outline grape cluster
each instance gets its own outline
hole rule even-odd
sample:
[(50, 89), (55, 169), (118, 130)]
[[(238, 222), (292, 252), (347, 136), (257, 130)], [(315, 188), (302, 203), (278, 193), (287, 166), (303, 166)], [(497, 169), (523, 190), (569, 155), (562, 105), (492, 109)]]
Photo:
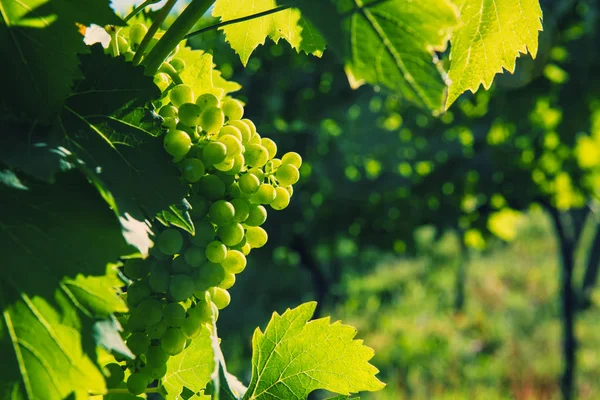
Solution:
[[(183, 351), (200, 331), (203, 324), (217, 319), (219, 310), (229, 306), (230, 299), (229, 289), (234, 285), (236, 278), (246, 267), (246, 257), (252, 249), (264, 246), (268, 238), (267, 232), (260, 226), (268, 219), (266, 205), (277, 211), (287, 207), (293, 192), (292, 185), (298, 181), (302, 158), (296, 153), (290, 152), (277, 159), (277, 146), (274, 141), (260, 135), (252, 121), (244, 118), (244, 106), (240, 101), (230, 97), (220, 98), (211, 93), (194, 94), (192, 87), (182, 83), (177, 75), (185, 69), (185, 62), (177, 58), (175, 50), (170, 59), (164, 63), (154, 79), (164, 93), (159, 111), (166, 133), (163, 139), (164, 148), (179, 168), (182, 178), (189, 186), (188, 202), (195, 229), (194, 235), (173, 227), (165, 227), (157, 234), (151, 256), (145, 260), (133, 259), (124, 262), (124, 274), (133, 281), (125, 291), (130, 314), (122, 316), (126, 343), (137, 359), (124, 362), (130, 374), (125, 383), (129, 392), (135, 395), (144, 392), (147, 386), (165, 375), (167, 359)], [(122, 364), (113, 363), (107, 366), (109, 386), (122, 384), (124, 377)], [(130, 28), (130, 42), (138, 45), (145, 32), (138, 24)], [(121, 47), (125, 48), (121, 40), (115, 37)]]

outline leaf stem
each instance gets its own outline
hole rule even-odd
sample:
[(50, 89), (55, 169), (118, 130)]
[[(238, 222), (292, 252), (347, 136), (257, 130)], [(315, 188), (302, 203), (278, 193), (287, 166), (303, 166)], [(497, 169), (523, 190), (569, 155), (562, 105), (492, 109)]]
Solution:
[(148, 30), (134, 56), (132, 62), (134, 65), (138, 65), (141, 61), (143, 54), (153, 38), (155, 34), (158, 30), (166, 18), (177, 1), (178, 0), (168, 0), (167, 2), (159, 12), (156, 17), (156, 18)]
[(136, 8), (124, 18), (124, 22), (128, 22), (130, 19), (136, 15), (146, 7), (150, 5), (158, 3), (161, 0), (146, 0)]
[(233, 24), (247, 21), (253, 19), (258, 18), (278, 12), (283, 11), (292, 7), (293, 7), (293, 4), (284, 5), (268, 10), (246, 16), (222, 22), (205, 27), (190, 33), (185, 36), (185, 39), (201, 34), (208, 31), (217, 29)]
[(147, 74), (154, 74), (170, 53), (193, 27), (209, 8), (215, 0), (192, 0), (191, 2), (165, 33), (155, 46), (149, 53), (144, 60)]

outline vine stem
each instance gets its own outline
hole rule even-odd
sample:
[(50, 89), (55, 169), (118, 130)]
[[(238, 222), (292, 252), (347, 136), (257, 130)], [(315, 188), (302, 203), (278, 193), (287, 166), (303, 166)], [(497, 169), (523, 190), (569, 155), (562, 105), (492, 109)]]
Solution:
[(158, 3), (161, 0), (146, 0), (136, 8), (124, 18), (124, 22), (127, 22), (141, 11), (146, 7), (150, 5)]
[(193, 0), (175, 21), (168, 29), (152, 50), (148, 54), (145, 58), (143, 63), (146, 67), (146, 74), (154, 74), (170, 53), (192, 28), (213, 3), (213, 0)]
[(246, 16), (222, 22), (205, 27), (185, 35), (185, 39), (201, 34), (208, 31), (218, 29), (232, 24), (244, 22), (253, 19), (268, 15), (288, 9), (294, 6), (290, 4), (288, 5), (284, 5), (268, 10)]
[(146, 49), (150, 43), (156, 33), (174, 6), (177, 0), (168, 0), (167, 2), (159, 12), (156, 17), (156, 18), (148, 30), (134, 56), (132, 62), (135, 66), (139, 64)]

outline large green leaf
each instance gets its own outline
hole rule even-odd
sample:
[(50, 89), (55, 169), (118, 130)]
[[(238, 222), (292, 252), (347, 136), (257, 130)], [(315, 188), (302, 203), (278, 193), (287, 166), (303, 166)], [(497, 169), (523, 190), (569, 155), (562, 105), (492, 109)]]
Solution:
[(76, 2), (68, 0), (0, 0), (0, 47), (2, 51), (2, 74), (0, 74), (0, 86), (4, 89), (0, 103), (6, 103), (18, 114), (23, 113), (31, 119), (40, 119), (48, 121), (58, 113), (76, 78), (80, 76), (78, 54), (87, 51), (76, 23), (87, 25), (93, 23), (101, 25), (122, 23), (109, 6), (109, 0), (80, 0)]
[(357, 329), (337, 322), (330, 324), (329, 318), (325, 318), (309, 321), (315, 310), (316, 303), (310, 301), (292, 310), (289, 309), (281, 315), (274, 313), (264, 333), (258, 327), (253, 336), (252, 381), (243, 399), (271, 399), (276, 398), (305, 400), (312, 391), (322, 389), (345, 395), (362, 391), (377, 391), (386, 386), (374, 376), (379, 371), (368, 362), (373, 356), (373, 350), (363, 345), (361, 340), (353, 340)]
[[(126, 311), (125, 305), (116, 295), (115, 269), (111, 265), (121, 256), (136, 252), (124, 240), (118, 220), (95, 189), (76, 171), (58, 175), (56, 184), (43, 184), (20, 179), (25, 189), (16, 189), (12, 186), (0, 185), (0, 196), (3, 202), (0, 212), (0, 252), (4, 255), (0, 272), (0, 308), (2, 312), (0, 323), (0, 398), (62, 399), (73, 393), (84, 396), (88, 390), (101, 393), (104, 389), (104, 380), (95, 362), (97, 343), (107, 344), (106, 337), (113, 334), (115, 330), (105, 326), (101, 330), (98, 323), (109, 318), (109, 313)], [(123, 346), (112, 339), (112, 346)]]
[[(246, 21), (233, 24), (222, 28), (228, 42), (240, 57), (242, 63), (246, 65), (252, 52), (260, 45), (264, 44), (266, 37), (270, 38), (277, 43), (281, 39), (286, 40), (294, 49), (318, 56), (322, 54), (325, 48), (325, 41), (321, 35), (310, 22), (303, 17), (298, 9), (287, 9)], [(277, 5), (277, 0), (216, 0), (213, 10), (213, 16), (218, 17), (223, 21), (228, 21), (275, 9)]]
[(514, 73), (516, 59), (520, 54), (530, 52), (535, 58), (538, 47), (538, 35), (542, 28), (542, 11), (538, 0), (453, 0), (460, 10), (462, 23), (453, 36), (450, 58), (451, 62), (449, 73), (450, 83), (447, 108), (463, 93), (468, 90), (475, 92), (481, 84), (487, 89), (491, 84), (495, 75), (505, 70)]

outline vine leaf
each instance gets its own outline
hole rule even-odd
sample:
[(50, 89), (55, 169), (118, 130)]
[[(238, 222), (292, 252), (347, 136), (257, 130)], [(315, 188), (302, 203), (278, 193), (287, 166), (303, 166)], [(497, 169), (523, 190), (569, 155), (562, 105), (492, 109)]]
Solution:
[(516, 59), (521, 53), (525, 54), (529, 51), (534, 58), (537, 54), (538, 44), (538, 34), (542, 29), (542, 11), (538, 0), (453, 0), (460, 10), (462, 23), (453, 36), (450, 56), (451, 64), (449, 72), (450, 82), (447, 108), (464, 92), (468, 90), (475, 92), (481, 84), (488, 90), (495, 75), (505, 69), (511, 73), (515, 70)]
[(4, 91), (12, 95), (2, 97), (19, 114), (23, 111), (28, 118), (49, 121), (58, 114), (75, 80), (81, 76), (77, 54), (87, 52), (83, 38), (74, 22), (86, 25), (93, 23), (101, 25), (124, 23), (113, 13), (108, 0), (81, 0), (75, 5), (69, 0), (0, 0), (0, 46), (3, 56), (3, 72), (0, 76), (0, 84)]
[(12, 398), (61, 400), (72, 394), (86, 396), (90, 390), (101, 394), (105, 389), (103, 377), (96, 364), (96, 346), (110, 343), (115, 347), (125, 346), (114, 339), (115, 327), (96, 325), (109, 318), (110, 313), (127, 311), (126, 305), (117, 297), (114, 263), (120, 256), (135, 253), (135, 249), (127, 245), (122, 235), (118, 221), (95, 189), (76, 170), (58, 175), (55, 184), (32, 182), (19, 176), (26, 190), (0, 185), (0, 197), (4, 200), (0, 211), (0, 251), (4, 255), (0, 272), (0, 358), (0, 398)]
[(182, 199), (179, 204), (170, 206), (169, 208), (158, 213), (156, 217), (159, 222), (166, 226), (176, 226), (188, 232), (193, 235), (195, 234), (195, 229), (194, 224), (189, 213), (191, 206), (186, 199)]
[[(252, 52), (260, 45), (264, 44), (267, 37), (278, 43), (280, 39), (284, 39), (298, 52), (302, 51), (320, 57), (325, 49), (325, 41), (315, 27), (301, 15), (300, 10), (291, 8), (283, 10), (246, 21), (237, 23), (221, 28), (224, 33), (229, 44), (239, 56), (244, 66), (246, 65)], [(218, 17), (223, 21), (227, 21), (275, 9), (278, 3), (274, 0), (216, 0), (213, 10), (213, 16)]]
[(280, 398), (305, 400), (311, 391), (323, 389), (346, 396), (361, 391), (374, 391), (382, 389), (385, 385), (375, 377), (378, 370), (368, 362), (373, 356), (373, 350), (363, 345), (361, 340), (353, 340), (357, 329), (337, 322), (330, 324), (329, 318), (325, 318), (309, 321), (316, 307), (316, 302), (309, 302), (291, 310), (289, 309), (281, 315), (274, 313), (264, 333), (258, 327), (253, 335), (252, 380), (243, 400)]

